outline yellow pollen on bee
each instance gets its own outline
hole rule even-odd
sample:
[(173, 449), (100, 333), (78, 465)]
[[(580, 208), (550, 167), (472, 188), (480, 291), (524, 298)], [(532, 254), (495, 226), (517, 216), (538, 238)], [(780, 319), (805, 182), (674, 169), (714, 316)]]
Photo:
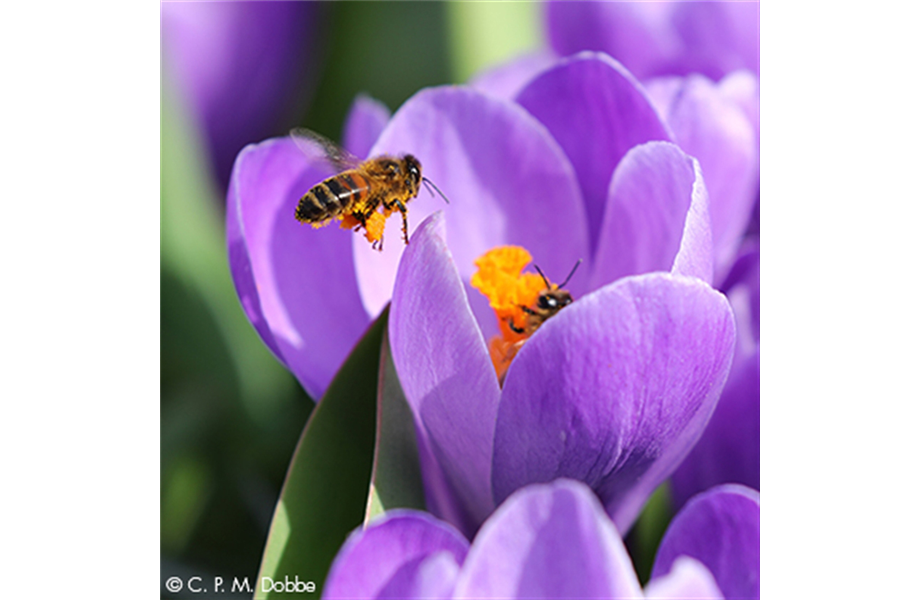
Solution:
[[(370, 242), (379, 242), (382, 238), (387, 218), (392, 211), (384, 208), (384, 214), (375, 211), (367, 218), (364, 226), (366, 239)], [(351, 214), (347, 214), (342, 217), (342, 221), (340, 227), (344, 229), (351, 229), (360, 225), (360, 221)]]
[(522, 307), (533, 306), (546, 285), (542, 277), (533, 273), (522, 273), (523, 269), (532, 261), (532, 257), (528, 251), (518, 246), (499, 246), (487, 252), (473, 262), (478, 269), (471, 278), (471, 285), (488, 298), (491, 308), (495, 311), (501, 335), (493, 337), (489, 344), (490, 355), (500, 379), (503, 379), (504, 374), (521, 344), (530, 335), (526, 331), (522, 333), (515, 332), (509, 325), (510, 320), (520, 329), (525, 329), (529, 318)]

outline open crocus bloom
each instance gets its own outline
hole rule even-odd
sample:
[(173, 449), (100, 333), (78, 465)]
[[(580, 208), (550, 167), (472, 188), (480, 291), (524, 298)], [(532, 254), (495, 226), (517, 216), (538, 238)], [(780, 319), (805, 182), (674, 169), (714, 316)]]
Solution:
[(414, 235), (399, 267), (390, 316), (389, 337), (394, 363), (415, 421), (428, 508), (471, 537), (496, 506), (521, 486), (566, 477), (586, 482), (597, 494), (620, 531), (627, 531), (654, 488), (669, 476), (697, 440), (716, 405), (729, 370), (736, 332), (727, 299), (693, 274), (702, 261), (699, 247), (688, 241), (696, 236), (691, 209), (687, 212), (684, 236), (670, 271), (624, 277), (583, 296), (547, 321), (526, 341), (507, 371), (504, 387), (500, 389), (482, 330), (475, 319), (458, 271), (444, 237), (446, 216), (431, 215)]
[[(471, 544), (450, 525), (418, 511), (392, 511), (351, 535), (334, 561), (323, 591), (323, 598), (662, 598), (759, 598), (759, 504), (754, 493), (747, 490), (713, 490), (687, 506), (668, 531), (656, 562), (656, 574), (643, 592), (619, 533), (587, 486), (574, 481), (561, 479), (550, 484), (529, 486), (515, 493), (487, 520)], [(689, 536), (701, 533), (708, 541), (694, 545)], [(741, 551), (725, 560), (734, 547)], [(709, 527), (704, 533), (698, 530), (701, 523)]]

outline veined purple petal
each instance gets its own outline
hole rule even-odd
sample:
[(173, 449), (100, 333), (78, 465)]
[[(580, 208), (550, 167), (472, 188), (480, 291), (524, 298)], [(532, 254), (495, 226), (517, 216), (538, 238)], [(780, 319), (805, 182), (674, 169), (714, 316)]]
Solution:
[(322, 9), (319, 3), (303, 2), (163, 2), (161, 6), (161, 21), (164, 73), (177, 87), (184, 100), (203, 127), (218, 182), (222, 188), (227, 186), (234, 158), (245, 145), (281, 131), (293, 124), (295, 110), (302, 107), (309, 95), (315, 73), (315, 32)]
[(530, 486), (509, 497), (482, 527), (471, 548), (456, 586), (454, 598), (605, 598), (642, 598), (642, 593), (630, 559), (616, 530), (592, 492), (580, 482), (559, 480), (547, 485)]
[(516, 101), (544, 124), (562, 147), (575, 169), (584, 198), (592, 250), (597, 247), (611, 177), (615, 168), (627, 151), (634, 146), (652, 140), (671, 140), (671, 136), (639, 84), (622, 66), (608, 56), (592, 52), (584, 52), (561, 61), (532, 80), (517, 96)]
[(352, 263), (350, 233), (331, 226), (320, 230), (298, 223), (294, 216), (297, 201), (310, 187), (332, 173), (323, 162), (308, 159), (289, 138), (282, 138), (248, 146), (240, 154), (235, 165), (228, 194), (227, 233), (231, 272), (244, 310), (266, 344), (295, 375), (309, 394), (318, 400), (348, 353), (371, 321), (360, 301)]
[(760, 598), (760, 509), (758, 493), (741, 485), (724, 485), (712, 489), (691, 499), (672, 521), (661, 542), (651, 574), (653, 580), (669, 572), (678, 556), (688, 556), (701, 562), (708, 568), (726, 598), (755, 599)]
[(686, 556), (676, 558), (670, 573), (649, 582), (644, 591), (648, 600), (722, 600), (724, 597), (712, 575), (702, 563)]
[(712, 282), (712, 244), (706, 187), (696, 161), (670, 142), (650, 142), (633, 148), (624, 156), (614, 173), (611, 182), (590, 287), (595, 289), (626, 276), (675, 268), (675, 273), (699, 277), (708, 283)]
[[(561, 149), (544, 127), (520, 107), (459, 85), (421, 90), (397, 111), (371, 151), (371, 155), (412, 153), (421, 162), (423, 175), (431, 179), (450, 200), (450, 204), (424, 190), (409, 205), (409, 226), (412, 231), (431, 211), (444, 210), (448, 241), (462, 279), (467, 282), (474, 271), (473, 261), (487, 250), (502, 244), (516, 244), (527, 248), (545, 273), (567, 273), (579, 258), (587, 258), (586, 221), (574, 172)], [(397, 215), (389, 220), (383, 252), (375, 252), (363, 238), (355, 237), (355, 258), (362, 298), (370, 314), (375, 314), (391, 296), (398, 261), (404, 249)]]
[(421, 465), (429, 508), (437, 515), (453, 523), (470, 537), (493, 509), (490, 483), (492, 440), (500, 390), (485, 344), (468, 304), (463, 286), (444, 239), (444, 215), (436, 213), (424, 221), (412, 238), (399, 266), (389, 318), (389, 336), (394, 363), (408, 403), (415, 417)]
[(408, 599), (449, 598), (460, 567), (464, 562), (469, 545), (465, 538), (448, 524), (420, 511), (394, 510), (387, 513), (364, 528), (359, 528), (349, 536), (332, 565), (323, 590), (323, 598), (328, 600), (337, 599), (391, 598)]
[(551, 46), (563, 56), (584, 50), (604, 51), (623, 64), (640, 79), (668, 74), (683, 75), (696, 71), (716, 80), (735, 69), (746, 68), (759, 73), (759, 7), (757, 3), (733, 2), (591, 2), (554, 1), (547, 4), (546, 20)]
[(543, 325), (522, 348), (508, 370), (495, 430), (492, 482), (496, 503), (527, 484), (567, 477), (587, 483), (597, 493), (620, 531), (626, 532), (657, 485), (670, 475), (700, 436), (713, 411), (729, 371), (735, 336), (734, 321), (726, 298), (699, 280), (661, 272), (622, 279), (578, 300)]
[[(648, 82), (650, 93), (674, 134), (676, 141), (684, 151), (699, 161), (708, 191), (716, 269), (716, 282), (722, 279), (734, 260), (741, 238), (745, 231), (755, 203), (758, 168), (757, 145), (753, 129), (748, 119), (736, 103), (722, 94), (712, 82), (699, 75), (692, 75), (683, 79), (680, 86), (675, 87), (672, 79)], [(662, 93), (658, 86), (666, 87), (666, 93)]]
[(470, 80), (469, 85), (475, 89), (502, 99), (511, 100), (515, 98), (521, 89), (535, 76), (549, 67), (559, 59), (556, 55), (551, 52), (544, 50), (527, 54), (480, 73)]
[(345, 123), (343, 138), (343, 146), (354, 155), (360, 158), (368, 157), (371, 149), (390, 118), (390, 111), (384, 104), (366, 95), (360, 94), (355, 99), (351, 107)]

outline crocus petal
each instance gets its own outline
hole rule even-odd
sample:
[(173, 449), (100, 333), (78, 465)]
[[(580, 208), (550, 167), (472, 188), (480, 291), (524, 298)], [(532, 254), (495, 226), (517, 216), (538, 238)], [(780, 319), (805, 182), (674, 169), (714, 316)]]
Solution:
[(760, 127), (759, 79), (748, 70), (739, 70), (731, 73), (718, 82), (718, 88), (723, 95), (733, 101), (741, 108), (754, 130), (758, 148), (759, 150)]
[(539, 51), (524, 55), (477, 74), (469, 83), (472, 88), (508, 101), (514, 99), (518, 93), (534, 76), (548, 68), (559, 58), (551, 52)]
[(759, 240), (756, 236), (746, 240), (739, 251), (736, 261), (721, 287), (728, 292), (731, 301), (734, 295), (737, 299), (732, 301), (739, 325), (744, 329), (745, 337), (741, 338), (748, 344), (745, 349), (750, 353), (760, 338), (760, 260)]
[[(674, 133), (675, 139), (682, 149), (699, 161), (709, 195), (717, 281), (721, 280), (734, 258), (752, 212), (755, 201), (758, 169), (757, 146), (753, 128), (745, 115), (736, 103), (723, 95), (713, 83), (702, 76), (693, 75), (681, 80), (681, 86), (674, 88), (672, 80), (649, 82), (650, 95), (655, 99), (661, 112)], [(655, 90), (660, 85), (666, 86), (670, 96)]]
[(330, 569), (323, 591), (323, 599), (404, 598), (448, 598), (468, 550), (468, 542), (455, 529), (423, 512), (394, 509), (369, 525), (353, 532), (340, 550)]
[(759, 2), (688, 2), (673, 4), (672, 25), (683, 43), (680, 55), (672, 58), (672, 66), (666, 72), (678, 74), (700, 73), (712, 79), (718, 79), (730, 72), (744, 68), (759, 74)]
[(368, 96), (362, 94), (357, 96), (353, 103), (346, 120), (343, 137), (343, 146), (354, 155), (360, 158), (368, 157), (371, 149), (390, 118), (390, 111), (384, 104)]
[(244, 310), (266, 344), (293, 373), (312, 397), (319, 399), (336, 371), (370, 322), (359, 296), (352, 264), (350, 235), (334, 227), (317, 230), (297, 222), (293, 214), (299, 198), (314, 184), (331, 174), (323, 162), (308, 159), (288, 137), (248, 146), (240, 154), (235, 165), (228, 194), (227, 233), (231, 272)]
[(759, 350), (742, 358), (737, 357), (717, 407), (701, 438), (671, 478), (672, 501), (675, 508), (682, 507), (691, 496), (722, 483), (740, 483), (756, 489), (760, 487), (760, 354)]
[(666, 3), (635, 3), (550, 1), (546, 3), (545, 21), (550, 44), (557, 53), (565, 56), (585, 50), (592, 50), (605, 52), (623, 64), (639, 77), (644, 77), (658, 68), (662, 55), (675, 43), (669, 30), (670, 9)]
[(708, 283), (712, 284), (714, 275), (714, 254), (708, 196), (703, 180), (699, 163), (694, 158), (693, 165), (695, 176), (693, 185), (692, 200), (686, 216), (679, 249), (670, 271), (675, 274), (697, 277)]
[(558, 0), (548, 3), (546, 18), (551, 46), (560, 54), (567, 55), (583, 50), (603, 51), (620, 61), (640, 79), (667, 74), (684, 75), (697, 71), (716, 79), (735, 69), (746, 68), (759, 73), (759, 7), (757, 3), (737, 2), (575, 2)]
[(246, 145), (293, 124), (295, 110), (302, 109), (317, 70), (311, 56), (316, 51), (314, 30), (318, 27), (321, 8), (317, 2), (163, 2), (161, 8), (164, 73), (176, 86), (203, 127), (219, 184), (223, 187), (227, 185), (235, 156)]
[(704, 430), (728, 375), (735, 335), (733, 318), (726, 298), (699, 280), (660, 272), (622, 279), (580, 299), (548, 321), (523, 346), (508, 371), (496, 424), (492, 481), (496, 503), (526, 484), (568, 477), (585, 482), (595, 490), (620, 531), (627, 532), (648, 496), (678, 465)]
[(732, 368), (716, 410), (699, 441), (671, 478), (672, 500), (675, 508), (679, 508), (693, 495), (722, 483), (739, 483), (755, 489), (760, 488), (760, 363), (759, 338), (759, 245), (753, 240), (747, 243), (726, 280), (727, 295), (736, 319), (737, 340)]
[[(424, 191), (409, 206), (410, 231), (434, 210), (443, 210), (446, 216), (447, 240), (464, 281), (468, 281), (474, 270), (473, 260), (497, 245), (516, 244), (527, 248), (545, 273), (567, 273), (579, 258), (587, 258), (586, 221), (573, 168), (551, 135), (532, 116), (518, 106), (464, 87), (451, 86), (423, 90), (412, 97), (396, 112), (370, 154), (414, 154), (422, 164), (423, 175), (433, 180), (449, 199), (450, 204)], [(398, 215), (391, 219), (383, 252), (373, 251), (363, 238), (355, 237), (355, 259), (362, 297), (369, 312), (374, 315), (390, 298), (398, 260), (405, 247), (400, 237)]]
[(755, 599), (760, 598), (760, 509), (758, 493), (741, 485), (724, 485), (712, 489), (691, 499), (672, 521), (660, 544), (651, 575), (653, 579), (668, 573), (677, 557), (684, 555), (697, 559), (708, 568), (726, 598)]
[(644, 591), (647, 599), (652, 600), (722, 600), (724, 597), (710, 572), (702, 563), (686, 556), (676, 558), (670, 573), (649, 582)]
[(436, 213), (424, 221), (412, 238), (399, 266), (389, 320), (389, 336), (394, 363), (408, 403), (415, 418), (421, 465), (429, 508), (437, 515), (453, 523), (470, 536), (492, 510), (490, 477), (493, 431), (500, 390), (485, 344), (468, 304), (465, 291), (444, 239), (444, 215)]
[(616, 166), (629, 149), (638, 144), (653, 140), (671, 140), (670, 134), (636, 80), (620, 64), (603, 54), (584, 52), (558, 63), (535, 78), (518, 94), (516, 100), (548, 128), (564, 150), (575, 169), (585, 201), (592, 249), (596, 247), (611, 177)]
[(530, 486), (511, 496), (488, 520), (477, 535), (457, 583), (454, 598), (642, 598), (642, 593), (630, 559), (616, 530), (592, 492), (583, 484), (568, 480), (560, 480), (548, 485)]
[(706, 187), (697, 162), (682, 152), (676, 145), (666, 142), (650, 142), (633, 148), (623, 157), (612, 177), (590, 287), (596, 289), (621, 277), (655, 271), (666, 271), (675, 266), (675, 273), (697, 277), (712, 283), (712, 244)]

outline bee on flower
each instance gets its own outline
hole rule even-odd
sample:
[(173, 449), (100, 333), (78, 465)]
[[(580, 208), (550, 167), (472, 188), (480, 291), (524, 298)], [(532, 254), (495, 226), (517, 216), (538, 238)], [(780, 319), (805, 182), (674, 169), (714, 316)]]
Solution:
[(485, 253), (474, 262), (478, 269), (471, 278), (471, 284), (488, 298), (497, 317), (501, 334), (492, 338), (489, 344), (490, 355), (499, 378), (503, 382), (508, 366), (525, 341), (547, 320), (574, 301), (571, 294), (563, 288), (572, 277), (582, 261), (578, 261), (564, 281), (559, 285), (550, 283), (538, 266), (533, 264), (538, 274), (522, 272), (524, 268), (532, 262), (532, 257), (527, 250), (519, 246), (500, 246)]

